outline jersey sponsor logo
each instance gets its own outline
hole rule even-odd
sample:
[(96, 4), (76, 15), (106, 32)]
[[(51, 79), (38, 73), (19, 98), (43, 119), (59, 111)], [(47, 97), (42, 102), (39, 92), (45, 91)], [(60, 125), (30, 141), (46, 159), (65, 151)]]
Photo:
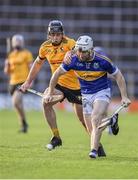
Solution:
[(96, 61), (93, 65), (94, 68), (97, 69), (99, 68), (99, 63), (96, 63)]
[(86, 69), (90, 69), (90, 67), (91, 63), (86, 63)]
[(77, 61), (76, 66), (81, 67), (85, 66), (81, 63), (78, 62)]
[(81, 101), (82, 101), (82, 96), (77, 96), (78, 100)]
[(61, 52), (64, 52), (64, 48), (62, 47), (60, 47)]
[(47, 53), (51, 53), (51, 49), (47, 49), (46, 51)]
[(61, 53), (65, 53), (64, 49), (65, 48), (61, 47), (57, 49), (52, 50), (54, 51), (54, 54)]

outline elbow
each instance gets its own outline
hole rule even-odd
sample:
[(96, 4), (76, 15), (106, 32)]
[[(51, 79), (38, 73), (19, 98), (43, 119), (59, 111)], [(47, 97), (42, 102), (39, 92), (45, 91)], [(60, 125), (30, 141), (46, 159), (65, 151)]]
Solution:
[(120, 72), (122, 71), (119, 71), (116, 76), (115, 78), (117, 82), (124, 83), (125, 83), (125, 79), (122, 73)]
[(8, 71), (5, 67), (4, 71), (4, 75), (5, 73), (6, 75), (10, 73)]
[(120, 70), (118, 70), (118, 71), (114, 76), (115, 79), (118, 80), (121, 78), (121, 80), (123, 76)]

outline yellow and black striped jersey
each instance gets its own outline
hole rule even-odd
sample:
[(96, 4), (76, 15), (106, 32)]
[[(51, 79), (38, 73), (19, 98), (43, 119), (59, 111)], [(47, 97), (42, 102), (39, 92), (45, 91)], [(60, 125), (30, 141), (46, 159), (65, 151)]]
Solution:
[[(64, 36), (62, 41), (60, 45), (56, 46), (53, 46), (50, 40), (44, 42), (41, 46), (39, 50), (39, 56), (41, 59), (45, 59), (48, 60), (49, 63), (52, 71), (52, 73), (54, 73), (56, 69), (60, 66), (63, 61), (65, 55), (67, 51), (69, 51), (75, 46), (75, 42), (74, 40), (69, 38), (65, 36)], [(67, 88), (75, 90), (76, 89), (80, 89), (79, 81), (78, 80), (73, 70), (72, 70), (65, 74), (66, 75), (61, 76), (58, 82), (61, 86), (67, 87)]]

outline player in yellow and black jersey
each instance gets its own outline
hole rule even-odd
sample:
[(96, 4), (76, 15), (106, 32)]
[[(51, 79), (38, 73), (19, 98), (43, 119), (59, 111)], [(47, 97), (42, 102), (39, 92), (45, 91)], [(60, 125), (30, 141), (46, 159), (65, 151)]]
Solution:
[[(51, 69), (52, 73), (54, 73), (56, 69), (60, 66), (67, 51), (71, 50), (75, 45), (75, 41), (72, 39), (64, 35), (64, 32), (62, 22), (57, 20), (54, 20), (49, 23), (47, 35), (48, 35), (48, 40), (43, 43), (40, 47), (38, 56), (33, 65), (30, 72), (28, 77), (25, 83), (21, 86), (21, 90), (24, 92), (29, 88), (30, 88), (32, 81), (33, 81), (40, 70), (45, 61), (45, 60), (49, 62)], [(63, 95), (63, 99), (66, 98), (69, 102), (73, 103), (75, 111), (79, 119), (86, 128), (84, 121), (82, 111), (82, 106), (81, 101), (79, 97), (81, 96), (80, 87), (78, 80), (76, 76), (73, 71), (69, 71), (66, 75), (62, 76), (59, 80), (55, 90), (55, 94), (61, 94)], [(53, 107), (54, 104), (47, 104), (43, 101), (44, 112), (45, 118), (47, 121), (51, 129), (53, 134), (53, 138), (52, 138), (50, 143), (51, 149), (53, 149), (57, 146), (58, 146), (62, 145), (62, 141), (60, 137), (59, 132), (56, 121), (56, 116)], [(47, 89), (45, 92), (46, 93)]]
[[(65, 55), (65, 53), (73, 48), (75, 44), (75, 42), (74, 40), (69, 38), (65, 36), (61, 37), (63, 36), (61, 35), (63, 34), (59, 34), (59, 40), (62, 37), (62, 41), (61, 43), (57, 45), (53, 45), (52, 41), (50, 40), (44, 42), (41, 46), (39, 50), (39, 58), (42, 60), (47, 60), (49, 62), (52, 72), (53, 73), (60, 65), (63, 61), (63, 59)], [(58, 83), (59, 83), (59, 85), (66, 87), (73, 90), (79, 90), (80, 88), (79, 82), (78, 81), (73, 71), (71, 71), (65, 76), (61, 77)], [(68, 83), (68, 80), (70, 80), (70, 83)]]
[(17, 86), (18, 86), (24, 83), (28, 75), (30, 69), (30, 65), (32, 62), (33, 58), (32, 53), (28, 50), (24, 48), (24, 39), (22, 35), (14, 35), (12, 39), (12, 47), (13, 49), (9, 54), (5, 62), (4, 72), (8, 75), (9, 75), (9, 90), (12, 97), (12, 101), (15, 108), (19, 116), (19, 117), (21, 124), (21, 128), (20, 132), (27, 132), (28, 127), (24, 110), (23, 105), (22, 93), (18, 90), (17, 91)]

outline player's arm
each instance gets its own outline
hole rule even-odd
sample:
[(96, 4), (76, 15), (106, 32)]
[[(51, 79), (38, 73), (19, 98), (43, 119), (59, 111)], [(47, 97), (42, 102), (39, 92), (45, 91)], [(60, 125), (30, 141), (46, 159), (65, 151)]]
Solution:
[(60, 66), (54, 73), (51, 78), (49, 85), (49, 94), (53, 94), (54, 90), (55, 87), (57, 83), (60, 76), (66, 73), (65, 69), (64, 71), (63, 68)]
[(37, 57), (33, 64), (31, 68), (28, 76), (26, 80), (20, 88), (21, 91), (24, 92), (29, 88), (31, 87), (33, 81), (36, 77), (45, 61), (46, 60), (39, 58), (41, 57)]
[(76, 53), (76, 51), (75, 50), (71, 50), (69, 51), (65, 54), (63, 62), (68, 65), (71, 63), (72, 58)]
[(28, 83), (32, 83), (32, 82), (36, 77), (40, 70), (45, 61), (44, 59), (40, 59), (40, 57), (37, 57), (33, 64), (31, 68), (28, 76), (26, 80)]
[(45, 101), (45, 103), (47, 103), (51, 101), (52, 99), (52, 95), (54, 94), (54, 90), (56, 85), (58, 82), (59, 77), (62, 75), (63, 75), (68, 71), (72, 69), (72, 64), (68, 65), (64, 63), (62, 63), (60, 67), (55, 71), (51, 78), (49, 85), (48, 91), (44, 99)]
[(10, 74), (10, 64), (8, 60), (8, 59), (5, 60), (4, 69), (4, 73), (8, 75)]
[(72, 58), (76, 53), (74, 49), (75, 45), (76, 42), (75, 42), (72, 38), (69, 43), (69, 51), (65, 54), (63, 62), (68, 65), (72, 62), (71, 61)]
[(52, 95), (54, 94), (54, 90), (60, 76), (66, 73), (66, 71), (60, 66), (53, 74), (50, 80), (48, 91), (45, 97), (44, 98), (45, 103), (47, 103), (51, 101), (52, 99)]
[(122, 102), (124, 104), (126, 104), (126, 108), (131, 102), (129, 98), (128, 99), (126, 84), (124, 77), (119, 69), (116, 74), (113, 75), (117, 83), (121, 94)]
[(127, 106), (125, 107), (129, 106), (129, 105), (131, 102), (129, 98), (128, 99), (126, 84), (124, 77), (119, 69), (115, 66), (114, 66), (112, 62), (106, 61), (106, 64), (105, 62), (104, 66), (108, 73), (112, 75), (116, 81), (120, 91), (122, 100), (121, 102)]
[(4, 68), (4, 73), (8, 75), (10, 75), (11, 72), (10, 65), (8, 58), (9, 55), (11, 51), (11, 41), (9, 37), (7, 38), (6, 39), (6, 44), (7, 58), (5, 59)]

